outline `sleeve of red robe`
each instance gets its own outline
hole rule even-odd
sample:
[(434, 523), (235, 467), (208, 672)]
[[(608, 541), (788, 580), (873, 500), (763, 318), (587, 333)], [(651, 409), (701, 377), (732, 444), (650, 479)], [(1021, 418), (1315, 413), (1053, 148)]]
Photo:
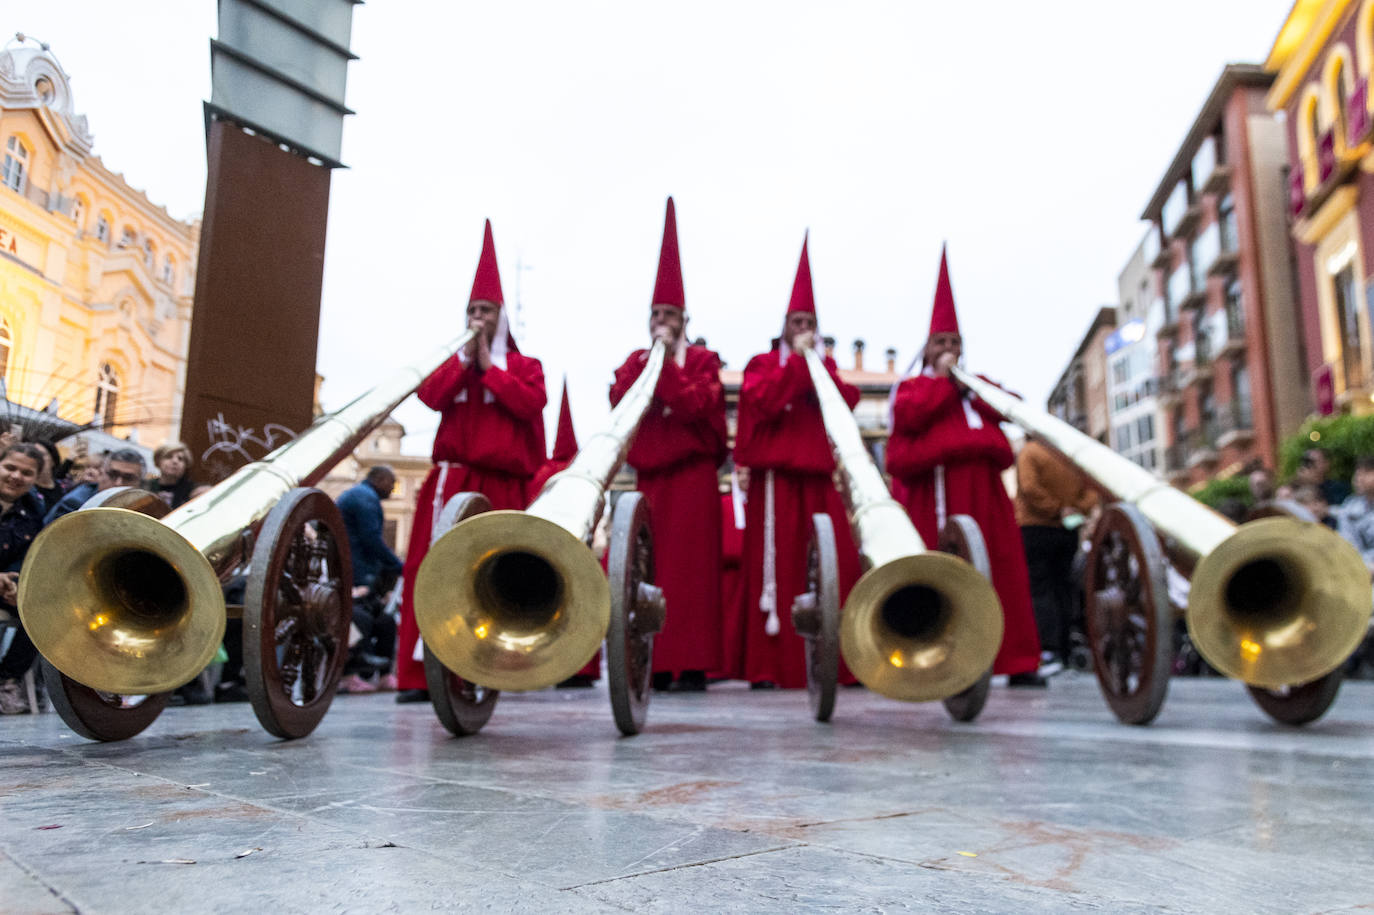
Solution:
[(417, 389), (417, 398), (428, 407), (435, 410), (441, 410), (455, 398), (464, 384), (465, 367), (456, 355), (447, 360), (426, 378)]
[(541, 419), (547, 400), (547, 396), (541, 364), (537, 360), (524, 359), (520, 374), (493, 365), (479, 376), (482, 383), (491, 392), (498, 403), (514, 416), (524, 420)]
[(638, 350), (630, 355), (621, 366), (616, 369), (610, 392), (610, 402), (613, 407), (619, 404), (625, 394), (642, 372), (647, 361), (647, 350)]
[(813, 392), (809, 374), (806, 368), (804, 359), (790, 358), (785, 366), (768, 366), (764, 357), (757, 357), (746, 367), (741, 390), (741, 403), (747, 399), (751, 409), (758, 419), (766, 421), (776, 417), (807, 394)]

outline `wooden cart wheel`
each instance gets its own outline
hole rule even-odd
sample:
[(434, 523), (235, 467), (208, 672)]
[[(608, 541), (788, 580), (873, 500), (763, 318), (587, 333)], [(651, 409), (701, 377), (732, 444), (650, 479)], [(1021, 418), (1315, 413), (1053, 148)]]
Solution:
[(808, 696), (811, 712), (816, 721), (828, 722), (833, 715), (839, 672), (839, 618), (840, 612), (838, 570), (838, 558), (832, 521), (828, 515), (818, 512), (812, 516), (812, 535), (808, 549), (807, 570), (807, 589), (795, 599), (791, 610), (794, 629), (804, 638)]
[(146, 695), (123, 695), (94, 690), (77, 682), (59, 671), (46, 660), (40, 658), (41, 671), (47, 694), (59, 716), (75, 733), (90, 740), (115, 741), (131, 738), (146, 729), (161, 713), (167, 704), (170, 693)]
[[(1306, 684), (1273, 689), (1246, 685), (1250, 696), (1265, 713), (1280, 723), (1296, 726), (1304, 725), (1322, 717), (1334, 701), (1344, 676), (1342, 666), (1328, 674)], [(1316, 522), (1315, 517), (1304, 506), (1289, 500), (1276, 500), (1257, 504), (1246, 516), (1246, 522), (1271, 517), (1289, 517), (1308, 522)]]
[[(940, 533), (937, 550), (959, 557), (967, 562), (984, 577), (991, 581), (991, 565), (984, 538), (976, 521), (968, 515), (954, 515), (949, 518)], [(967, 722), (976, 719), (983, 709), (989, 696), (992, 673), (991, 668), (973, 684), (964, 690), (943, 700), (943, 704), (948, 714), (956, 721)]]
[(1168, 600), (1165, 558), (1156, 534), (1136, 507), (1130, 503), (1114, 503), (1103, 512), (1095, 531), (1085, 577), (1085, 623), (1094, 667), (1104, 698), (1120, 721), (1144, 726), (1154, 719), (1163, 705), (1173, 661), (1173, 634), (1174, 614)]
[(332, 500), (317, 489), (299, 487), (290, 491), (268, 514), (259, 532), (244, 595), (243, 656), (245, 679), (252, 707), (263, 728), (278, 738), (295, 739), (313, 732), (332, 702), (347, 655), (352, 603), (352, 577), (347, 535), (341, 515)]
[[(54, 708), (65, 723), (77, 734), (88, 739), (102, 741), (116, 741), (131, 738), (146, 729), (160, 714), (167, 705), (170, 693), (147, 695), (124, 695), (95, 690), (63, 674), (44, 659), (40, 658), (41, 672), (46, 690)], [(161, 519), (171, 510), (156, 494), (135, 487), (116, 487), (96, 493), (82, 505), (80, 510), (99, 508), (121, 508)]]
[(1252, 698), (1261, 709), (1278, 722), (1295, 726), (1305, 725), (1322, 717), (1334, 701), (1343, 680), (1343, 671), (1339, 668), (1328, 674), (1306, 684), (1272, 690), (1256, 686), (1246, 686)]
[[(477, 734), (489, 720), (499, 699), (499, 691), (482, 687), (465, 680), (447, 668), (425, 647), (423, 655), (426, 681), (432, 707), (443, 726), (452, 734), (459, 737)], [(491, 510), (490, 502), (483, 494), (465, 491), (454, 496), (445, 504), (435, 525), (435, 538), (466, 518)]]
[(619, 497), (612, 518), (608, 567), (611, 601), (610, 619), (605, 643), (610, 697), (616, 725), (624, 736), (633, 736), (643, 729), (650, 697), (654, 634), (662, 629), (665, 612), (662, 590), (654, 586), (654, 564), (648, 505), (640, 493), (630, 492)]

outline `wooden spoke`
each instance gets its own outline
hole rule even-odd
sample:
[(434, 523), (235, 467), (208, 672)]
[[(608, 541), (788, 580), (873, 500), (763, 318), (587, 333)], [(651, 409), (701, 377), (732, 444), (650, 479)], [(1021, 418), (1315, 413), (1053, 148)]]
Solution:
[(346, 659), (352, 610), (352, 576), (346, 528), (335, 504), (319, 490), (296, 487), (271, 510), (259, 532), (244, 597), (244, 673), (251, 703), (261, 725), (271, 734), (288, 740), (310, 734), (329, 708)]
[(1173, 612), (1168, 601), (1165, 558), (1155, 533), (1138, 510), (1130, 503), (1117, 503), (1106, 509), (1097, 525), (1087, 568), (1085, 621), (1094, 667), (1104, 697), (1120, 721), (1132, 724), (1146, 725), (1156, 717), (1165, 699), (1173, 658)]

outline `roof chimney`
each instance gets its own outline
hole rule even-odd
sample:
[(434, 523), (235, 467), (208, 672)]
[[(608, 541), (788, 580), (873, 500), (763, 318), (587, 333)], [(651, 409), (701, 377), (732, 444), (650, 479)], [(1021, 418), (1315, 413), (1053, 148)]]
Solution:
[(896, 365), (897, 351), (895, 347), (890, 347), (885, 351), (886, 363), (886, 370), (887, 374), (896, 374)]
[(854, 362), (854, 371), (858, 372), (864, 370), (863, 361), (863, 353), (865, 346), (863, 339), (856, 339), (853, 344)]

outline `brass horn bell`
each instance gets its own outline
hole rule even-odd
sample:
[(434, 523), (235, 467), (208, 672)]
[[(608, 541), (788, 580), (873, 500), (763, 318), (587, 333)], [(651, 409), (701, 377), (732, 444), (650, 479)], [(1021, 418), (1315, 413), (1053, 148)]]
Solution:
[(1193, 576), (1186, 618), (1190, 636), (1204, 659), (1223, 673), (1251, 685), (1272, 689), (1311, 682), (1331, 672), (1358, 647), (1366, 632), (1371, 596), (1369, 576), (1351, 547), (1323, 525), (1286, 518), (1267, 518), (1246, 523), (1199, 562)]
[(909, 701), (940, 700), (964, 691), (986, 673), (1001, 644), (1003, 621), (999, 600), (988, 581), (968, 563), (946, 553), (928, 552), (896, 559), (870, 570), (854, 586), (845, 604), (840, 627), (841, 652), (850, 671), (869, 689), (891, 698)]
[(473, 516), (459, 523), (432, 546), (416, 577), (416, 621), (428, 648), (445, 666), (464, 679), (484, 687), (506, 691), (538, 689), (561, 681), (577, 672), (595, 652), (606, 634), (610, 612), (610, 593), (607, 580), (593, 552), (583, 542), (555, 522), (520, 511), (494, 511)]
[(207, 559), (182, 536), (154, 518), (127, 509), (103, 508), (69, 513), (50, 524), (32, 544), (21, 575), (18, 600), (24, 626), (41, 654), (62, 673), (96, 690), (122, 694), (150, 694), (169, 691), (191, 680), (212, 661), (225, 633), (225, 615), (220, 581)]

